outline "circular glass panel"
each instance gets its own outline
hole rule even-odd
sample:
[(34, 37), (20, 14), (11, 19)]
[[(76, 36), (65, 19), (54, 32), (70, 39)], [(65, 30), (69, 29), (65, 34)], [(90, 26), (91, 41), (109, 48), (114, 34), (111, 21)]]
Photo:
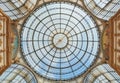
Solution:
[(90, 66), (94, 61), (98, 54), (99, 46), (99, 33), (98, 28), (91, 16), (86, 13), (82, 8), (74, 4), (67, 2), (55, 2), (51, 3), (45, 4), (44, 5), (34, 11), (28, 18), (25, 22), (22, 29), (21, 36), (21, 47), (23, 55), (23, 57), (33, 70), (43, 77), (54, 80), (66, 80), (74, 78), (84, 73)]

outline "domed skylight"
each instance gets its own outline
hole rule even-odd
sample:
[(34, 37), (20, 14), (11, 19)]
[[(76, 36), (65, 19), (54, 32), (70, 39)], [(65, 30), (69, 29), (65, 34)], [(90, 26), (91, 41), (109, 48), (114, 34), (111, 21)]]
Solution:
[(25, 60), (33, 70), (39, 74), (39, 75), (49, 79), (56, 80), (66, 80), (74, 78), (82, 74), (91, 66), (98, 54), (99, 48), (99, 33), (98, 28), (95, 22), (92, 18), (87, 12), (77, 5), (67, 2), (53, 2), (51, 3), (45, 4), (34, 11), (28, 18), (25, 22), (22, 29), (21, 34), (21, 47), (23, 55), (23, 57)]

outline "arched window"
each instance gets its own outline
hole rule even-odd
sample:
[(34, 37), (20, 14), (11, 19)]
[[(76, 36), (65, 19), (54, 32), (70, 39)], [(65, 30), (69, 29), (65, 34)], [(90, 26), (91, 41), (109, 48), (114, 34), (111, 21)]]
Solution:
[(102, 64), (104, 65), (100, 65), (95, 68), (85, 77), (84, 82), (85, 83), (120, 83), (120, 76), (115, 72), (113, 68), (112, 68), (107, 64)]
[(36, 79), (32, 73), (26, 68), (25, 67), (18, 64), (12, 64), (0, 77), (0, 83), (37, 83)]
[(16, 19), (21, 18), (26, 15), (35, 7), (37, 0), (0, 0), (0, 7), (10, 18), (15, 20)]
[(120, 0), (84, 0), (84, 2), (86, 6), (90, 11), (91, 12), (97, 17), (102, 19), (107, 20), (111, 18), (120, 8)]

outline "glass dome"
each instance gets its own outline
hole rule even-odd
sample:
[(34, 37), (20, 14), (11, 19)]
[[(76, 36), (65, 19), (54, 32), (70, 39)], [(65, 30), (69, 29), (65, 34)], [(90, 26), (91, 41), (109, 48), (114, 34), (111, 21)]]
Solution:
[(84, 10), (79, 6), (68, 2), (51, 2), (53, 3), (48, 3), (43, 5), (37, 9), (26, 19), (21, 32), (21, 43), (22, 55), (25, 60), (30, 67), (37, 73), (41, 76), (42, 76), (49, 79), (56, 80), (65, 80), (72, 79), (78, 76), (83, 74), (92, 64), (96, 58), (98, 54), (99, 48), (99, 31), (97, 25), (91, 16)]

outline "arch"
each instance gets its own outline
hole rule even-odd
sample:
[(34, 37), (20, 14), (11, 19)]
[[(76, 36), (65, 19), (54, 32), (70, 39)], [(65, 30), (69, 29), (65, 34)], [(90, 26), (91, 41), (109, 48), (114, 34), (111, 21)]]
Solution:
[(0, 83), (37, 83), (35, 76), (26, 68), (24, 66), (17, 64), (12, 64), (0, 77)]
[(104, 83), (108, 82), (112, 83), (110, 82), (120, 83), (120, 76), (115, 72), (113, 68), (112, 68), (107, 64), (103, 64), (101, 65), (100, 65), (95, 68), (85, 77), (84, 82), (85, 83), (90, 83), (88, 82), (93, 83)]
[(16, 19), (21, 18), (28, 14), (32, 9), (33, 11), (33, 9), (35, 6), (37, 2), (37, 0), (0, 0), (0, 7), (11, 19), (16, 20)]
[(109, 20), (120, 8), (120, 0), (84, 0), (84, 3), (87, 8), (90, 12), (93, 12), (91, 13), (95, 15), (95, 16), (104, 20)]

